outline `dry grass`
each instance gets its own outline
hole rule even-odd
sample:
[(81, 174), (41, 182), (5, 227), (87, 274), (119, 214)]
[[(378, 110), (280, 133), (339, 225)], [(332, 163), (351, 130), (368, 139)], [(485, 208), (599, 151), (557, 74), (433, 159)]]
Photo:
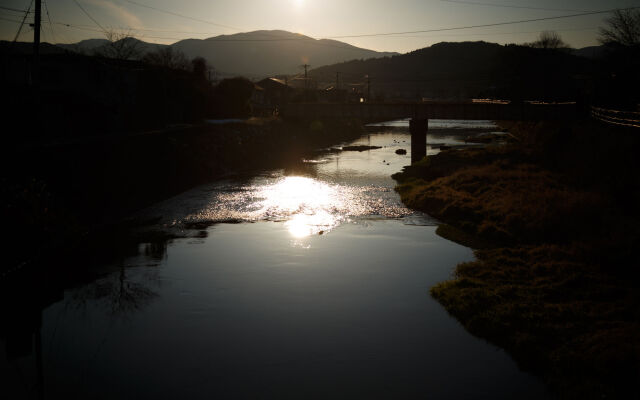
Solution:
[(514, 164), (497, 161), (490, 164), (458, 170), (447, 176), (431, 181), (416, 179), (407, 181), (396, 188), (404, 201), (409, 207), (422, 210), (446, 221), (454, 220), (456, 224), (462, 228), (496, 240), (509, 242), (552, 241), (575, 240), (576, 236), (581, 234), (583, 228), (599, 224), (601, 211), (608, 205), (601, 195), (571, 188), (561, 182), (560, 177), (530, 164)]
[(632, 283), (611, 276), (589, 261), (593, 255), (590, 246), (574, 245), (553, 245), (527, 246), (476, 251), (477, 261), (458, 265), (455, 280), (440, 283), (431, 289), (431, 294), (472, 333), (507, 349), (521, 366), (542, 376), (556, 392), (567, 398), (617, 398), (636, 390), (633, 384), (640, 376), (640, 294)]
[[(441, 153), (413, 165), (394, 177), (400, 182), (396, 189), (409, 207), (424, 211), (448, 224), (438, 230), (443, 236), (476, 249), (476, 261), (458, 265), (454, 279), (431, 288), (432, 295), (471, 332), (506, 349), (521, 366), (543, 377), (561, 398), (640, 398), (640, 390), (635, 383), (640, 380), (640, 257), (637, 250), (640, 228), (637, 204), (640, 182), (635, 154), (639, 140), (637, 134), (624, 136), (624, 132), (608, 132), (606, 128), (533, 124), (513, 124), (509, 128), (519, 141), (504, 147)], [(623, 144), (601, 143), (602, 138), (614, 136)]]

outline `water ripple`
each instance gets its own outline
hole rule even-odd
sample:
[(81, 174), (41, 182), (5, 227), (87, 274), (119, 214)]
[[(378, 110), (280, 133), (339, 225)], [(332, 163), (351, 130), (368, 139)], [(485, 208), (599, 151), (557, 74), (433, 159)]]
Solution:
[(293, 236), (302, 237), (329, 231), (349, 218), (374, 215), (389, 218), (398, 218), (413, 214), (413, 212), (402, 205), (390, 188), (370, 185), (366, 186), (355, 186), (329, 183), (308, 177), (296, 176), (288, 176), (275, 179), (258, 178), (250, 183), (230, 191), (224, 190), (213, 192), (208, 205), (201, 210), (186, 217), (187, 222), (236, 220), (251, 221), (285, 221), (286, 225)]

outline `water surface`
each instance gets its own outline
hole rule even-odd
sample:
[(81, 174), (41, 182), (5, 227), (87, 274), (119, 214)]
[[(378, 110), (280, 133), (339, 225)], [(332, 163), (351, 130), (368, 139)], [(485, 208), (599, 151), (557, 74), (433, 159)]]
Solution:
[[(41, 337), (44, 390), (49, 397), (165, 399), (174, 398), (393, 398), (468, 399), (544, 398), (548, 395), (538, 380), (520, 370), (505, 352), (472, 336), (429, 295), (429, 287), (450, 277), (456, 263), (474, 259), (471, 250), (436, 236), (436, 220), (402, 206), (389, 176), (411, 160), (394, 152), (399, 148), (410, 149), (408, 132), (379, 130), (352, 143), (384, 146), (378, 150), (324, 154), (285, 169), (201, 186), (142, 212), (143, 217), (157, 217), (155, 227), (187, 237), (156, 243), (140, 243), (138, 254), (124, 257), (94, 280), (65, 291), (64, 297), (42, 311)], [(0, 355), (7, 384), (27, 397), (35, 395), (35, 356), (27, 355), (7, 361), (6, 353)]]

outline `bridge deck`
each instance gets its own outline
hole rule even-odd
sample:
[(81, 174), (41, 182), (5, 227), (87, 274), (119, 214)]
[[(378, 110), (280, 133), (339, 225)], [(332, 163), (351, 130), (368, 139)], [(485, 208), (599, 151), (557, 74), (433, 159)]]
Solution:
[(409, 118), (420, 119), (492, 120), (518, 120), (525, 121), (548, 120), (573, 120), (578, 119), (582, 116), (577, 104), (537, 104), (531, 103), (509, 104), (481, 103), (417, 103), (413, 104), (353, 103), (295, 103), (286, 105), (281, 113), (284, 118), (293, 119), (359, 118), (364, 122), (371, 122)]

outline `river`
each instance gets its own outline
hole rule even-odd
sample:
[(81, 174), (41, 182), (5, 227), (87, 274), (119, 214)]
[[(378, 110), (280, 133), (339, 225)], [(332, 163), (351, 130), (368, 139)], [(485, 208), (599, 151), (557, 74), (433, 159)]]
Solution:
[[(472, 251), (436, 235), (437, 222), (426, 215), (406, 209), (398, 198), (391, 175), (410, 163), (410, 155), (396, 155), (396, 149), (411, 150), (406, 120), (372, 127), (367, 134), (350, 144), (383, 146), (379, 149), (360, 152), (324, 152), (289, 168), (229, 179), (198, 187), (143, 211), (140, 216), (154, 221), (152, 228), (171, 233), (177, 238), (139, 244), (136, 251), (113, 262), (97, 277), (65, 291), (63, 297), (43, 310), (39, 337), (44, 394), (48, 398), (162, 399), (317, 398), (541, 399), (549, 396), (541, 381), (522, 371), (504, 351), (471, 335), (429, 295), (429, 287), (450, 277), (457, 263), (474, 259)], [(4, 341), (0, 355), (5, 391), (15, 391), (19, 397), (35, 397), (38, 360), (34, 353), (16, 357)], [(438, 151), (438, 144), (458, 144), (460, 129), (492, 127), (490, 122), (431, 121), (430, 154)]]

